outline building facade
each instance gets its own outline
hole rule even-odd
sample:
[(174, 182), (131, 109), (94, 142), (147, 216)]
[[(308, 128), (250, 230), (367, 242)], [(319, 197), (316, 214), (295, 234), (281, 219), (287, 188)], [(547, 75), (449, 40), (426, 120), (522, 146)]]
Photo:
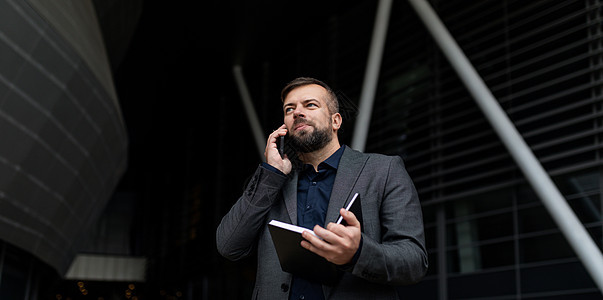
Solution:
[[(102, 35), (89, 21), (100, 16), (108, 25), (116, 19), (97, 10), (112, 12), (115, 1), (97, 1), (94, 15), (89, 1), (72, 1), (59, 8), (46, 1), (0, 0), (0, 137), (14, 142), (0, 146), (0, 299), (36, 299), (38, 290), (65, 292), (64, 297), (105, 297), (110, 289), (153, 299), (250, 299), (255, 275), (255, 259), (229, 263), (215, 251), (215, 227), (242, 191), (249, 176), (260, 161), (231, 69), (240, 65), (264, 133), (283, 124), (278, 92), (289, 80), (302, 75), (323, 79), (339, 94), (344, 122), (339, 139), (350, 146), (356, 123), (378, 1), (306, 1), (302, 4), (281, 1), (200, 3), (178, 7), (147, 2), (134, 44), (127, 53), (107, 45), (110, 52), (124, 60), (124, 65), (111, 67), (102, 50)], [(407, 1), (393, 1), (365, 151), (401, 156), (416, 186), (423, 208), (430, 268), (422, 283), (399, 288), (400, 299), (600, 299), (601, 293), (493, 129)], [(522, 0), (429, 1), (600, 249), (603, 242), (602, 164), (603, 132), (603, 3), (599, 0)], [(104, 263), (83, 264), (80, 273), (63, 278), (79, 250), (93, 254), (134, 255), (147, 258), (144, 284), (86, 277)], [(101, 33), (115, 45), (125, 43), (110, 25)], [(136, 150), (129, 161), (125, 154), (130, 146)], [(128, 172), (114, 193), (127, 162)], [(132, 140), (127, 141), (122, 112)], [(51, 273), (60, 283), (44, 281)], [(73, 22), (83, 25), (73, 32)]]
[(0, 4), (0, 136), (3, 142), (0, 146), (0, 299), (43, 299), (68, 271), (77, 254), (90, 247), (95, 227), (127, 166), (127, 136), (102, 35), (92, 1), (68, 1), (57, 3), (44, 1), (2, 0)]
[[(426, 278), (418, 285), (400, 288), (401, 299), (597, 299), (601, 293), (500, 140), (407, 1), (394, 1), (392, 9), (367, 142), (366, 151), (402, 156), (418, 190), (424, 213), (430, 269)], [(430, 1), (444, 23), (555, 183), (599, 248), (602, 244), (601, 159), (602, 91), (602, 3), (598, 1)], [(268, 75), (275, 89), (265, 89), (275, 95), (280, 77), (309, 75), (324, 79), (337, 89), (345, 92), (343, 141), (350, 143), (363, 77), (373, 21), (368, 15), (375, 14), (375, 4), (366, 1), (343, 13), (333, 15), (317, 33), (291, 40), (287, 54), (267, 61), (262, 72), (249, 71), (249, 78)], [(295, 65), (287, 69), (280, 66), (288, 63)]]

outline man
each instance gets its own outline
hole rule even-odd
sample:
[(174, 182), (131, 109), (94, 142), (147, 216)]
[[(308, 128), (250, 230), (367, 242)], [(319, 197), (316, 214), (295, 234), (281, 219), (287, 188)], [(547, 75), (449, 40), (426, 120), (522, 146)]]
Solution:
[[(416, 284), (427, 272), (427, 254), (425, 249), (421, 209), (415, 189), (400, 157), (361, 153), (339, 144), (337, 133), (342, 123), (336, 96), (328, 86), (319, 80), (301, 77), (294, 80), (283, 89), (281, 96), (283, 102), (284, 124), (269, 135), (265, 151), (266, 162), (258, 167), (245, 191), (219, 225), (216, 236), (218, 251), (226, 258), (235, 260), (248, 256), (257, 246), (258, 256), (258, 267), (253, 299), (398, 299), (394, 285)], [(301, 246), (321, 256), (338, 266), (343, 274), (333, 286), (324, 285), (282, 271), (267, 225), (273, 219), (313, 229), (316, 236), (304, 231)], [(285, 134), (303, 166), (295, 167), (288, 156), (282, 157), (277, 148), (277, 139)], [(352, 213), (341, 208), (355, 193), (359, 193), (362, 210), (362, 223)], [(340, 214), (346, 222), (346, 226), (334, 223)]]

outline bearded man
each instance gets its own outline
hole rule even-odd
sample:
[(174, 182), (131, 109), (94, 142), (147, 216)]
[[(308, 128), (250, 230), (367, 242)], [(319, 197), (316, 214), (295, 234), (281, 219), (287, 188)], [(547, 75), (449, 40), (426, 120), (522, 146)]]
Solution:
[[(416, 283), (425, 275), (428, 267), (421, 210), (416, 191), (400, 157), (361, 153), (339, 143), (337, 134), (343, 122), (336, 94), (323, 82), (313, 78), (302, 77), (294, 80), (284, 87), (281, 94), (283, 104), (284, 124), (269, 135), (265, 151), (266, 162), (258, 167), (245, 191), (218, 226), (216, 236), (218, 252), (228, 259), (237, 260), (245, 257), (257, 250), (258, 264), (256, 281), (252, 299), (399, 299), (394, 286)], [(335, 264), (341, 273), (334, 283), (327, 284), (282, 271), (267, 223), (274, 219), (314, 230), (314, 235), (305, 230), (301, 246)], [(361, 202), (361, 220), (342, 207), (356, 192)], [(288, 136), (288, 144), (301, 164), (293, 164), (289, 156), (279, 153), (277, 142), (283, 136)], [(340, 214), (346, 225), (335, 223)]]

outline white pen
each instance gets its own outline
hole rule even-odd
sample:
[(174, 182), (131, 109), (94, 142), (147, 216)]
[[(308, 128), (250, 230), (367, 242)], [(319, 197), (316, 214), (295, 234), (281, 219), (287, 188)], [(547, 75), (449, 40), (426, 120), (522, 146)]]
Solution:
[[(358, 195), (358, 193), (355, 193), (355, 194), (345, 209), (346, 211), (350, 211), (349, 210), (353, 204), (356, 199)], [(339, 224), (342, 222), (343, 218), (344, 217), (340, 215), (340, 216), (336, 223)]]

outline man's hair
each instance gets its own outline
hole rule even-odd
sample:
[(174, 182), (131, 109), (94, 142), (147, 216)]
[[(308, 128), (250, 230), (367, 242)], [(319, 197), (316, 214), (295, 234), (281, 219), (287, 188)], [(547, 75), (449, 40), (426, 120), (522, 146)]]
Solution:
[(326, 99), (328, 111), (332, 114), (339, 113), (339, 105), (338, 100), (336, 95), (333, 91), (328, 85), (321, 81), (317, 79), (308, 77), (298, 77), (290, 82), (282, 89), (281, 94), (281, 101), (283, 102), (289, 93), (296, 88), (308, 85), (314, 84), (318, 85), (322, 87), (327, 91), (328, 99)]

